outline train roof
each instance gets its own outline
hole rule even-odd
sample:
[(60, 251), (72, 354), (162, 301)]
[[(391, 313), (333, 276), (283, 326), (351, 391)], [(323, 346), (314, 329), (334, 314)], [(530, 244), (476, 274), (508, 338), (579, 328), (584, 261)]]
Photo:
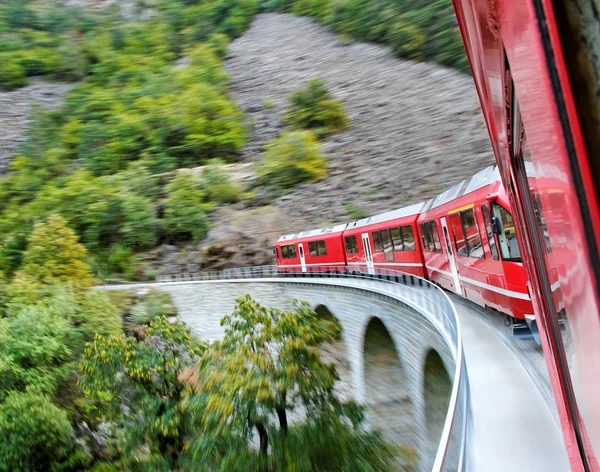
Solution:
[(304, 231), (303, 232), (285, 235), (280, 237), (277, 242), (282, 242), (314, 236), (318, 236), (340, 232), (343, 232), (346, 228), (348, 224), (340, 224), (334, 226)]
[(489, 166), (471, 177), (461, 182), (426, 202), (422, 210), (423, 213), (477, 190), (500, 180), (500, 174), (497, 166)]
[(421, 202), (413, 205), (390, 211), (352, 222), (347, 225), (347, 229), (352, 229), (393, 220), (408, 216), (420, 214), (425, 203)]

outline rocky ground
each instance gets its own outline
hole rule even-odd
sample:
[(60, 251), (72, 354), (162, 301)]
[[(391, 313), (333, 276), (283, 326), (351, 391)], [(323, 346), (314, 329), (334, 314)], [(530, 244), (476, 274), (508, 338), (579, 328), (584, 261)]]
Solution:
[(32, 117), (33, 105), (38, 104), (48, 109), (53, 109), (59, 106), (65, 98), (68, 91), (72, 88), (73, 84), (50, 83), (37, 80), (32, 80), (28, 86), (11, 92), (0, 92), (0, 173), (5, 172), (12, 154), (17, 148), (19, 144), (24, 141), (26, 132)]

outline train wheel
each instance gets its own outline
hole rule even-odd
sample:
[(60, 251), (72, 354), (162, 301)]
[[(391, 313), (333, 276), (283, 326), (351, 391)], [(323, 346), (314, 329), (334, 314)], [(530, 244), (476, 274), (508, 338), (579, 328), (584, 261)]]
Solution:
[(512, 317), (508, 316), (510, 315), (505, 315), (504, 322), (505, 326), (510, 327), (512, 324)]

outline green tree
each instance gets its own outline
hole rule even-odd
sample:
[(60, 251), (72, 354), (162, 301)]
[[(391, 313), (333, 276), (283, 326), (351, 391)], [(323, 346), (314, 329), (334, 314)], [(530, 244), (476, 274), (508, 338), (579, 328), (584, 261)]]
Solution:
[(28, 247), (24, 254), (22, 273), (39, 281), (46, 284), (53, 284), (61, 282), (70, 284), (74, 287), (89, 287), (93, 285), (93, 278), (88, 265), (84, 262), (87, 252), (84, 246), (80, 244), (74, 231), (68, 227), (65, 219), (59, 215), (52, 215), (46, 221), (36, 224), (28, 242)]
[(0, 471), (13, 472), (43, 470), (49, 470), (66, 456), (72, 445), (73, 432), (65, 412), (56, 407), (48, 398), (37, 393), (30, 392), (24, 393), (12, 392), (0, 407), (0, 429), (2, 436), (0, 443)]
[(124, 220), (121, 227), (121, 232), (127, 245), (136, 248), (151, 247), (156, 243), (157, 239), (158, 221), (155, 208), (151, 200), (145, 197), (131, 193), (121, 196), (121, 204)]
[(188, 239), (201, 240), (206, 234), (209, 227), (208, 219), (204, 210), (205, 193), (198, 188), (198, 183), (192, 171), (184, 170), (180, 170), (166, 188), (167, 198), (164, 204), (164, 225), (166, 233), (173, 239)]
[(324, 136), (348, 127), (348, 118), (343, 110), (342, 103), (333, 99), (327, 89), (324, 81), (320, 79), (312, 79), (307, 84), (306, 88), (299, 90), (292, 94), (290, 101), (290, 106), (285, 115), (285, 120), (292, 125), (297, 128), (313, 129), (318, 136)]
[(256, 171), (260, 182), (278, 191), (285, 191), (302, 182), (312, 182), (320, 180), (326, 177), (328, 164), (313, 133), (309, 131), (293, 131), (284, 133), (280, 137), (272, 139), (268, 144)]
[(238, 186), (233, 182), (224, 169), (222, 161), (216, 160), (212, 160), (203, 168), (201, 183), (202, 188), (206, 193), (209, 200), (214, 202), (225, 203), (234, 203), (239, 200), (241, 192)]
[[(253, 469), (280, 470), (391, 470), (393, 466), (393, 450), (377, 434), (366, 432), (363, 427), (364, 414), (362, 408), (352, 402), (343, 403), (334, 394), (334, 385), (339, 378), (334, 365), (326, 364), (320, 357), (318, 348), (321, 343), (338, 340), (342, 332), (339, 322), (319, 319), (306, 303), (297, 303), (292, 311), (287, 312), (261, 306), (248, 295), (237, 300), (234, 312), (221, 320), (225, 333), (223, 340), (215, 343), (204, 353), (198, 366), (198, 378), (193, 381), (197, 394), (186, 398), (186, 410), (201, 424), (200, 429), (212, 433), (197, 436), (190, 446), (194, 460), (213, 465), (216, 470), (238, 470), (250, 461)], [(291, 424), (289, 414), (300, 411), (307, 417), (301, 425)], [(229, 442), (229, 449), (221, 456), (215, 453), (224, 438), (239, 438)], [(255, 453), (247, 451), (253, 434), (259, 437), (259, 451)], [(303, 439), (311, 437), (308, 444), (315, 447), (307, 449)], [(325, 460), (323, 469), (318, 461), (329, 456), (337, 456)]]
[(146, 470), (176, 470), (184, 450), (184, 446), (190, 435), (188, 418), (182, 408), (182, 401), (189, 389), (184, 380), (184, 373), (203, 350), (203, 346), (192, 339), (189, 329), (180, 321), (171, 324), (164, 316), (155, 318), (147, 327), (147, 338), (141, 341), (123, 336), (106, 336), (97, 335), (93, 342), (87, 346), (79, 366), (80, 372), (79, 386), (91, 399), (108, 393), (110, 400), (109, 408), (104, 413), (108, 419), (123, 429), (119, 442), (125, 461), (142, 462)]
[(13, 56), (6, 54), (0, 54), (0, 90), (12, 90), (23, 86), (27, 84), (26, 72), (23, 66)]

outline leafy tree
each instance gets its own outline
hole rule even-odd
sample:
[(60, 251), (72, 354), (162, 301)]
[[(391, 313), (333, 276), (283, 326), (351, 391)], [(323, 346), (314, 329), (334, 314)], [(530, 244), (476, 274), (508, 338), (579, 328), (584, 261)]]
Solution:
[(145, 197), (134, 194), (126, 194), (121, 197), (121, 203), (124, 221), (121, 228), (125, 243), (129, 246), (134, 248), (139, 247), (151, 247), (157, 242), (157, 236), (158, 222), (155, 208), (151, 200)]
[(313, 129), (318, 136), (324, 136), (348, 127), (348, 120), (346, 115), (343, 110), (341, 102), (333, 100), (326, 87), (325, 82), (319, 79), (312, 79), (308, 83), (305, 89), (299, 90), (292, 94), (290, 100), (291, 104), (285, 116), (285, 120), (297, 128)]
[(175, 239), (187, 239), (192, 238), (196, 240), (200, 240), (206, 235), (209, 225), (204, 209), (205, 193), (198, 188), (198, 183), (192, 171), (180, 170), (166, 188), (167, 198), (164, 204), (164, 225), (166, 233)]
[(293, 131), (284, 133), (279, 137), (271, 140), (267, 145), (261, 161), (257, 168), (257, 174), (260, 182), (265, 184), (278, 191), (285, 191), (302, 182), (314, 182), (326, 177), (328, 164), (313, 133), (309, 131)]
[(73, 432), (65, 412), (56, 407), (47, 397), (33, 392), (22, 393), (13, 391), (0, 406), (0, 429), (3, 438), (0, 442), (0, 471), (14, 472), (21, 471), (48, 470), (64, 458), (71, 446)]
[(184, 370), (192, 365), (197, 355), (201, 354), (204, 347), (191, 338), (190, 331), (180, 320), (172, 324), (163, 316), (153, 320), (147, 327), (147, 338), (141, 341), (123, 336), (98, 336), (86, 348), (79, 366), (81, 376), (78, 383), (87, 396), (96, 398), (104, 392), (109, 393), (110, 403), (108, 410), (104, 412), (109, 420), (124, 429), (119, 441), (123, 457), (132, 462), (141, 461), (147, 470), (176, 470), (189, 434), (189, 421), (182, 408), (182, 400), (188, 389), (182, 378)]
[[(198, 394), (186, 397), (186, 409), (199, 421), (200, 429), (212, 433), (197, 436), (190, 446), (193, 459), (213, 466), (215, 470), (237, 470), (250, 463), (252, 469), (279, 470), (322, 470), (320, 460), (325, 458), (323, 470), (390, 470), (393, 466), (393, 450), (376, 434), (366, 432), (362, 426), (364, 415), (362, 408), (353, 403), (341, 403), (334, 393), (335, 382), (339, 379), (335, 366), (323, 363), (318, 351), (319, 343), (338, 340), (342, 331), (339, 322), (319, 319), (306, 303), (297, 303), (292, 311), (287, 312), (261, 306), (248, 295), (236, 300), (237, 305), (233, 313), (223, 318), (221, 323), (225, 328), (224, 339), (207, 348), (198, 365), (198, 378), (189, 380)], [(290, 423), (290, 413), (304, 413), (306, 420), (300, 425)], [(239, 438), (228, 442), (228, 449), (220, 456), (216, 453), (224, 438)], [(248, 451), (254, 433), (260, 438), (258, 452)]]
[(74, 287), (89, 287), (93, 285), (93, 279), (89, 267), (84, 261), (88, 251), (79, 243), (75, 232), (68, 227), (64, 218), (59, 215), (51, 215), (47, 221), (36, 224), (28, 242), (28, 247), (24, 254), (22, 273), (43, 283), (50, 284), (61, 282), (70, 284)]

